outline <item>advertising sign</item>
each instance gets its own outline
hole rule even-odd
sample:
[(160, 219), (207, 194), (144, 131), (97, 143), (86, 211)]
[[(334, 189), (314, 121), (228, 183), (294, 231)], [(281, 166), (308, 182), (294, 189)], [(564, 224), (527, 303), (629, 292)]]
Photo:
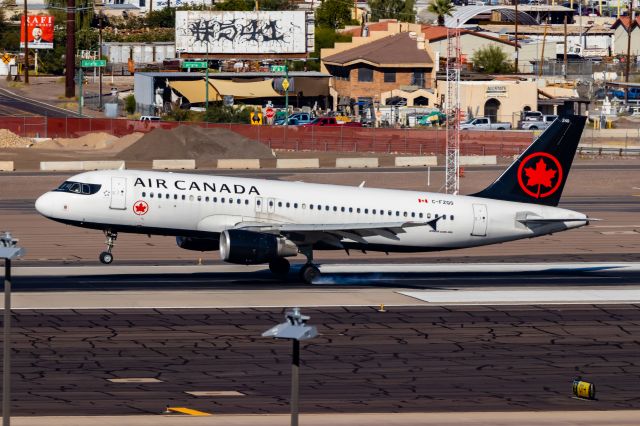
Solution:
[[(27, 25), (28, 47), (34, 49), (53, 49), (54, 31), (54, 17), (49, 15), (29, 15), (27, 18)], [(24, 48), (25, 43), (24, 36), (25, 28), (24, 15), (21, 16), (21, 27), (20, 36), (21, 38), (20, 47)]]
[(306, 53), (313, 49), (313, 18), (304, 11), (176, 11), (176, 50), (190, 53), (227, 54), (279, 54)]

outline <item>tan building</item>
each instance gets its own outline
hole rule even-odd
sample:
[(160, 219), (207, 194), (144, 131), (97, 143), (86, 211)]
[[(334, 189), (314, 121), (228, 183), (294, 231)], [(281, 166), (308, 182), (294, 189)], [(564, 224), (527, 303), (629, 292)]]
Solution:
[(362, 105), (378, 103), (382, 105), (394, 104), (411, 106), (416, 105), (433, 106), (437, 99), (433, 89), (436, 69), (433, 56), (428, 46), (412, 32), (401, 32), (390, 35), (383, 32), (381, 36), (355, 37), (352, 43), (340, 43), (335, 49), (323, 49), (321, 53), (322, 71), (332, 74), (331, 94), (334, 98), (334, 107), (356, 102)]
[[(628, 31), (630, 22), (630, 18), (626, 16), (622, 16), (612, 26), (611, 28), (614, 32), (613, 38), (614, 52), (617, 55), (627, 55), (628, 39)], [(637, 16), (635, 20), (631, 24), (631, 46), (630, 53), (632, 56), (636, 56), (640, 55), (640, 16)]]
[[(505, 80), (493, 80), (489, 81), (462, 81), (460, 88), (460, 102), (463, 113), (467, 115), (476, 117), (480, 116), (489, 117), (494, 121), (507, 122), (516, 127), (522, 111), (531, 110), (537, 110), (538, 104), (538, 90), (537, 83), (533, 81)], [(446, 94), (446, 82), (438, 80), (438, 93)]]

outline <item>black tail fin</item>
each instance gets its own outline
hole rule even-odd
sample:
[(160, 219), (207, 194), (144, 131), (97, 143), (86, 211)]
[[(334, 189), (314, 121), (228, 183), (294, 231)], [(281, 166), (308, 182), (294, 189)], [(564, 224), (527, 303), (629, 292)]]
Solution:
[(480, 192), (471, 196), (500, 200), (557, 206), (561, 196), (587, 117), (571, 115), (558, 117), (497, 180)]

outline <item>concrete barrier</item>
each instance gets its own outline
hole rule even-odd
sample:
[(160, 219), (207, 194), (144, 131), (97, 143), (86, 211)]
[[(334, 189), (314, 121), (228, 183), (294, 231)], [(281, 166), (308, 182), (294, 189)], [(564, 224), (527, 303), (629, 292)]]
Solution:
[(0, 171), (13, 171), (15, 170), (14, 163), (13, 161), (0, 161)]
[(497, 157), (494, 155), (487, 156), (459, 156), (459, 163), (461, 166), (478, 165), (497, 165)]
[(395, 167), (409, 167), (432, 166), (437, 166), (437, 156), (416, 156), (412, 157), (395, 157)]
[(82, 170), (88, 171), (95, 170), (108, 170), (125, 169), (125, 162), (121, 160), (107, 160), (103, 161), (97, 160), (99, 161), (82, 161)]
[(191, 170), (196, 169), (196, 163), (194, 159), (161, 159), (159, 160), (153, 160), (152, 165), (152, 169), (158, 169), (162, 170), (166, 169), (173, 170), (183, 169), (184, 170), (188, 169)]
[(83, 170), (83, 161), (50, 161), (48, 162), (40, 162), (40, 171), (78, 171)]
[(224, 169), (260, 169), (260, 159), (219, 159), (217, 163), (217, 168)]
[(336, 158), (336, 168), (375, 168), (379, 166), (378, 158), (364, 157), (360, 157), (358, 158)]
[(119, 160), (109, 160), (105, 161), (58, 161), (40, 162), (40, 171), (80, 171), (103, 170), (107, 170), (124, 168), (126, 162)]
[(311, 158), (309, 159), (278, 159), (276, 162), (276, 168), (319, 168), (319, 159), (315, 158)]

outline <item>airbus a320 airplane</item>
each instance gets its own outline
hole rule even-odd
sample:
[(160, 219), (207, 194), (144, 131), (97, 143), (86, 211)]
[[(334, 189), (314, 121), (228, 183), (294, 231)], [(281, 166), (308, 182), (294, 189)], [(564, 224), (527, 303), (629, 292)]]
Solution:
[(43, 216), (66, 224), (103, 231), (107, 237), (107, 251), (100, 253), (100, 262), (107, 264), (113, 262), (112, 247), (119, 232), (175, 236), (179, 247), (190, 250), (206, 251), (219, 250), (223, 261), (239, 264), (269, 264), (270, 271), (279, 276), (287, 275), (291, 265), (286, 258), (302, 253), (308, 260), (300, 271), (301, 278), (310, 284), (321, 273), (313, 261), (313, 250), (351, 250), (398, 252), (423, 252), (480, 246), (545, 235), (587, 225), (589, 220), (585, 214), (556, 207), (562, 193), (586, 119), (580, 116), (567, 116), (557, 119), (495, 182), (480, 192), (466, 197), (418, 191), (395, 190), (177, 173), (128, 170), (95, 171), (78, 174), (37, 199), (35, 207)]

